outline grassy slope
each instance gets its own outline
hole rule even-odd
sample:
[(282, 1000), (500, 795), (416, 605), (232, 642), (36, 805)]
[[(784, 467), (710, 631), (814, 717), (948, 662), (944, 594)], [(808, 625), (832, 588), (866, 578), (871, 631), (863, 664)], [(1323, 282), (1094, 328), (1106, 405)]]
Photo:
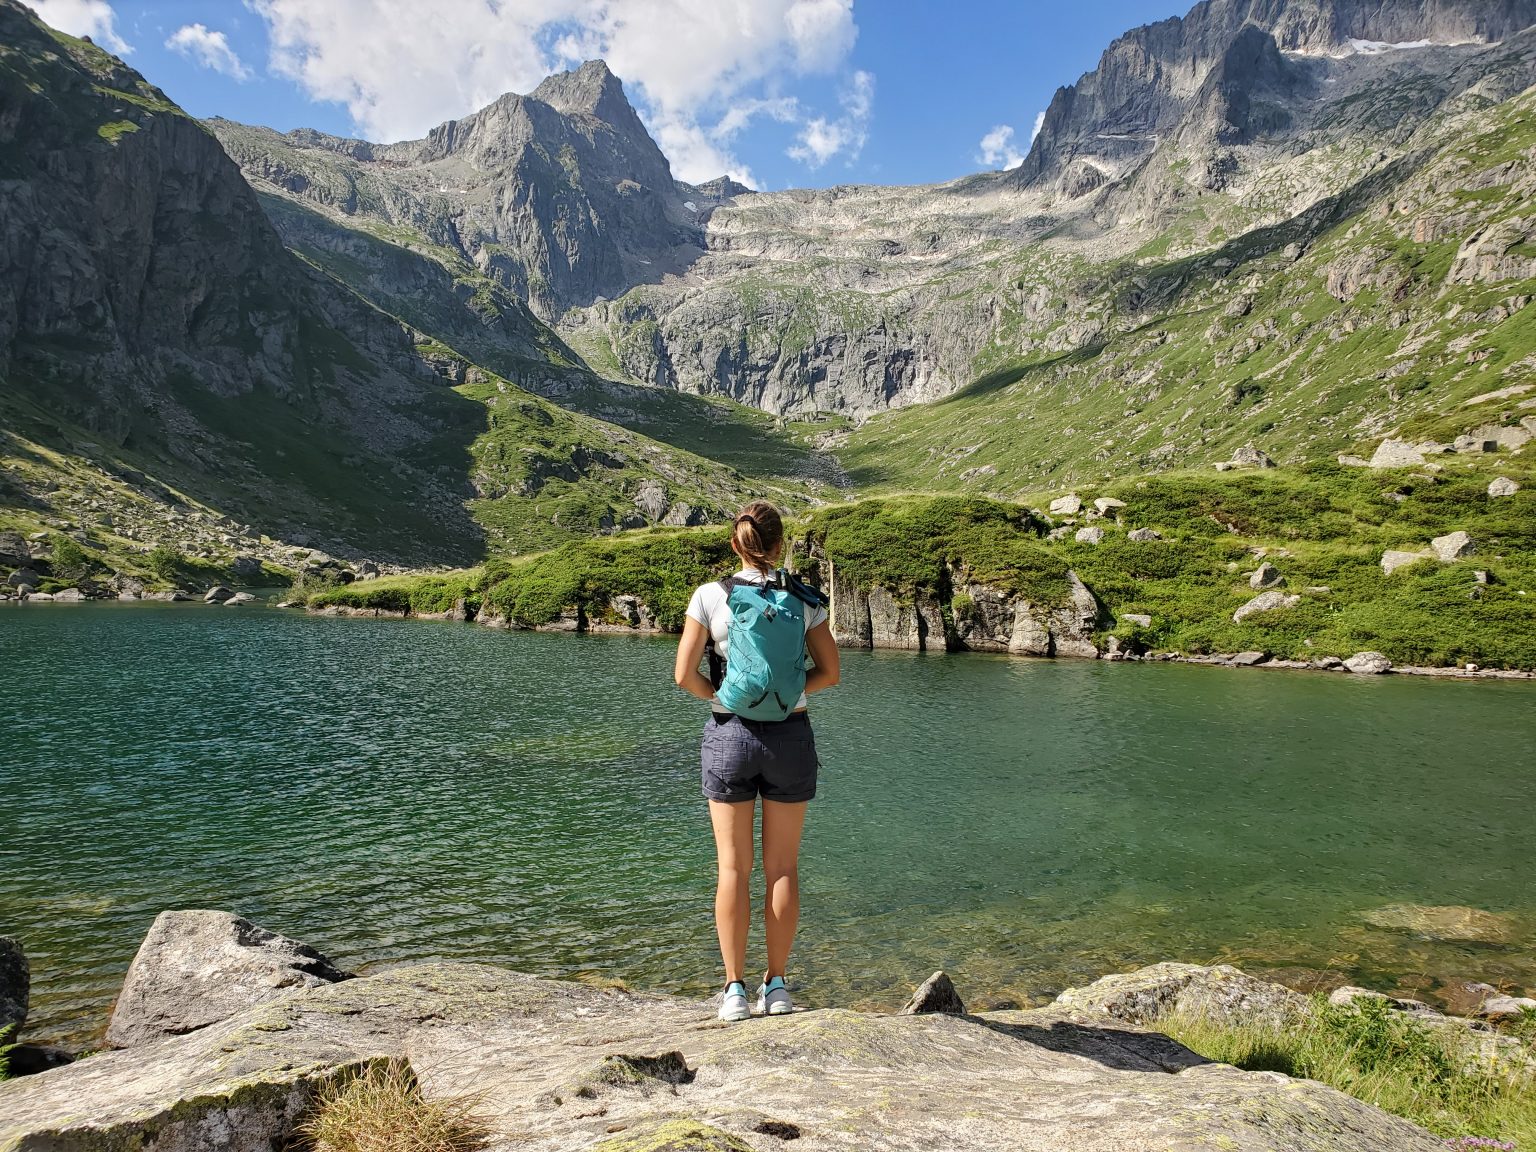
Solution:
[[(1046, 603), (1061, 597), (1069, 567), (1093, 589), (1109, 613), (1105, 632), (1150, 649), (1195, 654), (1263, 650), (1277, 657), (1302, 659), (1377, 649), (1399, 664), (1536, 668), (1536, 468), (1502, 468), (1525, 486), (1512, 497), (1489, 498), (1485, 490), (1495, 468), (1477, 462), (1434, 472), (1366, 472), (1330, 464), (1242, 473), (1169, 473), (1083, 491), (1084, 497), (1113, 496), (1127, 504), (1100, 545), (1044, 539), (1045, 520), (1021, 506), (971, 498), (914, 496), (830, 506), (811, 513), (795, 530), (816, 539), (833, 562), (860, 582), (939, 596), (949, 612), (965, 609), (948, 598), (957, 571)], [(666, 626), (677, 626), (690, 588), (730, 568), (722, 529), (703, 529), (576, 543), (519, 563), (452, 578), (457, 595), (491, 605), (520, 624), (537, 625), (577, 611), (600, 619), (614, 593), (638, 594)], [(1263, 549), (1286, 579), (1285, 591), (1302, 597), (1297, 606), (1232, 622), (1234, 611), (1257, 594), (1247, 583)], [(1456, 530), (1469, 531), (1479, 552), (1453, 564), (1427, 560), (1385, 575), (1378, 564), (1383, 549), (1425, 550), (1431, 538)], [(446, 587), (441, 577), (435, 583), (390, 585), (386, 603), (384, 589), (363, 583), (328, 594), (325, 602), (403, 610), (417, 587)], [(1153, 527), (1164, 539), (1136, 544), (1125, 537), (1130, 527)], [(1124, 620), (1131, 613), (1151, 615), (1150, 629)], [(1492, 584), (1476, 583), (1477, 570), (1489, 572)]]
[[(1478, 118), (1475, 133), (1463, 121), (1444, 131), (1430, 160), (1401, 166), (1396, 180), (1379, 178), (1318, 211), (1342, 217), (1313, 239), (1302, 222), (1248, 233), (1200, 256), (1167, 262), (1156, 255), (1093, 273), (1103, 291), (1083, 309), (1113, 319), (1115, 335), (1077, 351), (997, 364), (974, 384), (944, 402), (885, 414), (860, 427), (842, 456), (855, 482), (869, 490), (942, 489), (1017, 495), (1043, 487), (1225, 459), (1235, 447), (1255, 442), (1280, 459), (1312, 459), (1365, 447), (1395, 427), (1415, 436), (1452, 436), (1486, 420), (1502, 420), (1509, 404), (1460, 407), (1467, 399), (1531, 377), (1536, 329), (1527, 311), (1499, 322), (1488, 317), (1497, 305), (1536, 293), (1536, 281), (1445, 283), (1460, 240), (1482, 224), (1521, 213), (1536, 140), (1536, 93), (1528, 93)], [(1344, 301), (1327, 294), (1328, 272), (1360, 253), (1372, 254), (1371, 282)], [(1415, 220), (1456, 215), (1461, 225), (1424, 244), (1412, 239)], [(998, 345), (1008, 346), (1022, 320), (1005, 317)], [(1293, 238), (1307, 245), (1295, 264), (1281, 249)]]

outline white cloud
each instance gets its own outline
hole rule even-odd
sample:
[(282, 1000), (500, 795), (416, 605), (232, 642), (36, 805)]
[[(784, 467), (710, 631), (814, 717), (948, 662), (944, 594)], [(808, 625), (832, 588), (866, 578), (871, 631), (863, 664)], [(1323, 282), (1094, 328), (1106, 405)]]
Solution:
[(89, 36), (92, 40), (118, 55), (126, 55), (132, 52), (132, 47), (119, 36), (115, 27), (116, 15), (110, 3), (105, 0), (28, 0), (29, 4), (43, 21), (56, 29), (77, 37)]
[(863, 71), (856, 71), (839, 97), (843, 113), (833, 121), (821, 116), (809, 120), (803, 127), (796, 144), (787, 150), (788, 155), (816, 169), (838, 154), (846, 153), (850, 164), (857, 160), (866, 141), (868, 123), (872, 114), (875, 80), (873, 74)]
[(166, 47), (208, 68), (242, 81), (251, 78), (252, 72), (230, 47), (224, 32), (211, 31), (200, 22), (181, 26), (165, 43)]
[(978, 163), (994, 168), (1012, 169), (1021, 164), (1025, 157), (1018, 150), (1014, 143), (1014, 129), (1007, 125), (997, 125), (980, 140), (980, 152), (976, 158)]
[(1038, 113), (1034, 122), (1031, 134), (1031, 145), (1038, 136), (1044, 125), (1046, 117), (1046, 112), (1042, 111)]
[(852, 0), (440, 0), (426, 19), (417, 0), (249, 0), (269, 25), (274, 70), (294, 78), (312, 98), (344, 103), (361, 133), (377, 141), (419, 137), (437, 123), (469, 113), (508, 91), (529, 92), (545, 75), (588, 58), (602, 57), (623, 80), (681, 179), (696, 181), (745, 168), (730, 154), (729, 141), (754, 116), (783, 110), (783, 84), (791, 76), (834, 71), (845, 62), (857, 36)]

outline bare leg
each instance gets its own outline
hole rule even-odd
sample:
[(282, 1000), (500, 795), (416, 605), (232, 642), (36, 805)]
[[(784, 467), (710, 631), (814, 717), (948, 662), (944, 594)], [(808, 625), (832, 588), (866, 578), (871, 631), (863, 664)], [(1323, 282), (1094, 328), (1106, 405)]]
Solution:
[(727, 982), (745, 981), (745, 959), (750, 917), (749, 881), (753, 865), (753, 825), (756, 805), (752, 802), (728, 803), (710, 800), (709, 807), (717, 851), (718, 872), (715, 914), (717, 931)]
[(763, 803), (762, 850), (766, 886), (765, 913), (769, 977), (784, 975), (797, 926), (799, 913), (798, 856), (808, 803), (781, 803), (764, 799)]

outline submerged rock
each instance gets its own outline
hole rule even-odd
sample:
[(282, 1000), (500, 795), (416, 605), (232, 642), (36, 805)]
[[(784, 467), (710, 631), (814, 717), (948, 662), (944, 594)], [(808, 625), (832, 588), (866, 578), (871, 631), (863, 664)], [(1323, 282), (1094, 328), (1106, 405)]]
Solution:
[(1410, 904), (1394, 904), (1362, 913), (1362, 919), (1373, 926), (1407, 932), (1431, 940), (1508, 944), (1517, 938), (1516, 925), (1509, 916), (1465, 906), (1425, 906)]
[(130, 966), (106, 1034), (111, 1047), (127, 1048), (205, 1028), (242, 1010), (296, 988), (310, 988), (348, 979), (349, 975), (312, 948), (222, 911), (165, 911), (157, 917)]
[[(545, 1152), (636, 1152), (765, 1149), (764, 1140), (803, 1135), (809, 1148), (847, 1149), (877, 1146), (888, 1152), (1055, 1150), (1107, 1152), (1171, 1148), (1241, 1152), (1444, 1152), (1441, 1143), (1420, 1128), (1314, 1082), (1215, 1064), (1125, 1019), (1126, 999), (1103, 996), (1096, 1005), (958, 1015), (879, 1015), (832, 1009), (806, 1011), (772, 1022), (720, 1027), (707, 1004), (540, 979), (482, 965), (431, 963), (291, 993), (199, 1031), (132, 1052), (106, 1052), (39, 1078), (0, 1083), (0, 1147), (154, 1147), (161, 1152), (262, 1152), (284, 1145), (317, 1085), (385, 1060), (409, 1061), (428, 1099), (473, 1090), (492, 1129), (491, 1147), (522, 1147), (533, 1130)], [(1164, 965), (1145, 999), (1152, 1006), (1187, 1003), (1282, 1014), (1295, 994), (1226, 970)], [(626, 1071), (609, 1056), (687, 1052), (686, 1076), (655, 1078), (652, 1091), (607, 1082), (589, 1099), (564, 1090), (593, 1082), (594, 1070)]]
[(28, 1014), (30, 981), (29, 963), (20, 942), (12, 937), (0, 935), (0, 1029), (14, 1025), (18, 1030), (24, 1024)]

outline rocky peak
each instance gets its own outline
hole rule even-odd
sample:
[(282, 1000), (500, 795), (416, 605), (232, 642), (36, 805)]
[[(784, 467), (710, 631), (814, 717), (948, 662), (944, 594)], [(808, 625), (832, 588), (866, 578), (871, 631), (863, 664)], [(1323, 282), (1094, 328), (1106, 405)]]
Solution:
[(621, 81), (611, 71), (605, 62), (599, 59), (585, 62), (577, 69), (552, 75), (541, 82), (528, 96), (568, 115), (581, 114), (594, 116), (615, 127), (627, 130), (639, 127), (639, 120), (627, 98)]
[(1248, 79), (1232, 51), (1275, 77), (1275, 59), (1260, 37), (1271, 39), (1280, 52), (1329, 56), (1389, 45), (1489, 43), (1502, 40), (1536, 24), (1536, 0), (1203, 0), (1185, 15), (1137, 28), (1111, 43), (1096, 69), (1056, 93), (1030, 154), (1012, 176), (1019, 186), (1037, 186), (1058, 178), (1090, 154), (1101, 168), (1119, 169), (1150, 151), (1159, 134), (1173, 131), (1202, 96), (1212, 95), (1205, 85), (1214, 70), (1226, 70), (1219, 82), (1230, 96)]

